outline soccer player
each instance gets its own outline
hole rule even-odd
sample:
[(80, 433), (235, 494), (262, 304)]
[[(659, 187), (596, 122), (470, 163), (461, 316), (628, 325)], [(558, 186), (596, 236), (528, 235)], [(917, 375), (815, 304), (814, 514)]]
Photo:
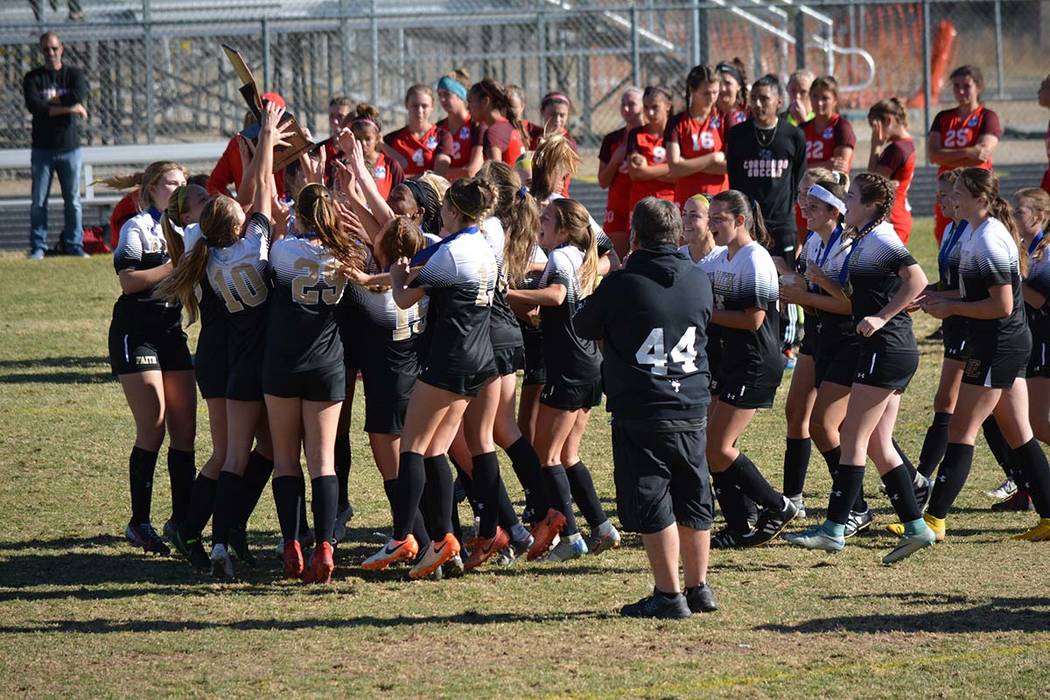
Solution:
[(718, 110), (722, 116), (726, 131), (748, 119), (747, 111), (749, 102), (745, 67), (741, 59), (735, 57), (728, 61), (723, 61), (717, 64), (715, 69), (719, 77), (720, 89), (718, 101)]
[(468, 93), (468, 104), (475, 126), (475, 140), (468, 169), (477, 172), (485, 161), (491, 160), (502, 162), (510, 166), (514, 166), (524, 151), (520, 125), (511, 108), (509, 95), (501, 83), (487, 78), (474, 84)]
[(839, 105), (838, 84), (834, 76), (822, 76), (813, 81), (810, 91), (814, 117), (803, 125), (806, 141), (807, 167), (823, 167), (838, 173), (849, 174), (856, 144), (856, 138), (850, 123), (838, 110)]
[(538, 148), (541, 140), (545, 137), (555, 133), (567, 139), (574, 151), (578, 150), (577, 143), (568, 130), (568, 120), (572, 113), (572, 103), (568, 96), (560, 92), (555, 91), (547, 94), (541, 99), (541, 108), (542, 124), (530, 124), (527, 129), (529, 137), (528, 149), (533, 150)]
[[(649, 197), (638, 204), (632, 218), (635, 249), (623, 270), (610, 274), (574, 316), (573, 325), (581, 337), (604, 341), (607, 355), (602, 369), (613, 425), (614, 472), (617, 489), (617, 511), (626, 528), (641, 533), (655, 583), (652, 594), (620, 609), (622, 615), (636, 617), (681, 618), (718, 609), (707, 577), (713, 504), (705, 453), (708, 370), (704, 355), (705, 332), (712, 310), (711, 284), (704, 272), (676, 248), (683, 231), (678, 208), (668, 202)], [(678, 573), (680, 553), (684, 570), (685, 596), (681, 591)]]
[(447, 140), (443, 135), (439, 139), (439, 147), (435, 155), (434, 172), (446, 178), (451, 182), (464, 177), (472, 176), (467, 167), (470, 161), (474, 144), (471, 114), (467, 108), (468, 86), (470, 82), (470, 76), (465, 70), (457, 69), (439, 79), (437, 86), (438, 99), (447, 116), (437, 123), (438, 127), (449, 135)]
[[(929, 161), (938, 165), (938, 175), (947, 170), (965, 167), (992, 168), (992, 156), (1002, 134), (1002, 129), (998, 115), (980, 102), (984, 86), (983, 75), (978, 67), (971, 65), (964, 65), (954, 69), (950, 76), (958, 107), (937, 113), (933, 121), (927, 138), (927, 157)], [(935, 203), (935, 236), (939, 244), (949, 222), (948, 218)]]
[(404, 172), (397, 161), (387, 157), (382, 147), (380, 112), (373, 106), (363, 103), (357, 105), (350, 126), (356, 140), (361, 145), (365, 161), (368, 165), (380, 195), (385, 199), (394, 187), (404, 182)]
[(629, 250), (629, 206), (631, 180), (628, 174), (626, 151), (627, 134), (632, 130), (641, 127), (643, 123), (643, 113), (642, 90), (636, 87), (629, 87), (621, 94), (620, 113), (624, 126), (608, 134), (603, 138), (599, 152), (598, 182), (602, 188), (608, 190), (606, 208), (602, 226), (612, 241), (619, 256), (625, 257)]
[(1016, 192), (1016, 222), (1022, 242), (1022, 252), (1028, 256), (1028, 272), (1022, 288), (1033, 345), (1026, 373), (1030, 405), (1030, 420), (1034, 434), (1042, 443), (1050, 444), (1050, 312), (1050, 259), (1047, 254), (1047, 249), (1050, 245), (1047, 229), (1050, 222), (1050, 194), (1039, 188), (1026, 188)]
[(1027, 262), (1021, 263), (1018, 237), (1009, 204), (999, 196), (998, 179), (988, 170), (971, 166), (960, 171), (954, 186), (954, 200), (959, 217), (968, 221), (973, 229), (961, 245), (959, 268), (960, 284), (958, 298), (932, 297), (923, 300), (922, 309), (939, 319), (955, 314), (966, 319), (967, 360), (955, 410), (949, 424), (949, 442), (938, 472), (925, 519), (940, 541), (945, 538), (945, 518), (965, 483), (972, 463), (977, 430), (990, 415), (994, 415), (1009, 446), (1011, 457), (1028, 488), (1041, 521), (1013, 539), (1040, 541), (1050, 537), (1050, 466), (1031, 428), (1025, 372), (1031, 355), (1032, 339), (1025, 317), (1021, 277)]
[(856, 176), (847, 196), (844, 223), (852, 229), (853, 244), (839, 276), (840, 285), (850, 298), (855, 332), (861, 336), (849, 400), (841, 429), (840, 462), (835, 473), (825, 524), (786, 538), (793, 543), (812, 549), (840, 551), (845, 545), (844, 534), (849, 515), (862, 488), (865, 459), (869, 455), (875, 463), (894, 508), (905, 525), (899, 545), (883, 558), (885, 565), (899, 561), (934, 542), (934, 535), (923, 519), (915, 496), (916, 478), (910, 472), (891, 438), (902, 394), (917, 369), (920, 358), (907, 309), (926, 287), (926, 275), (904, 247), (887, 219), (893, 205), (894, 186), (887, 178), (866, 172)]
[(116, 184), (139, 182), (139, 199), (147, 209), (124, 224), (112, 258), (122, 292), (114, 306), (108, 341), (111, 369), (118, 378), (136, 424), (136, 436), (129, 460), (132, 515), (124, 533), (128, 541), (146, 551), (166, 555), (170, 551), (150, 523), (153, 477), (159, 450), (167, 432), (169, 438), (168, 469), (171, 482), (172, 516), (164, 528), (169, 534), (186, 517), (194, 478), (194, 445), (196, 429), (196, 390), (194, 384), (193, 363), (180, 322), (181, 307), (153, 296), (153, 289), (171, 274), (172, 266), (160, 220), (174, 192), (186, 183), (186, 170), (175, 162), (152, 162), (143, 173), (110, 180)]
[(890, 214), (890, 221), (903, 243), (907, 246), (912, 228), (911, 208), (907, 197), (915, 170), (916, 152), (913, 140), (908, 130), (907, 110), (902, 102), (895, 96), (878, 102), (869, 109), (867, 119), (871, 129), (871, 145), (867, 170), (879, 174), (897, 183), (893, 210)]
[(664, 141), (670, 166), (670, 173), (675, 179), (675, 201), (680, 207), (695, 194), (713, 195), (729, 187), (726, 175), (724, 128), (721, 115), (717, 111), (716, 104), (720, 88), (718, 76), (708, 65), (698, 65), (691, 70), (686, 79), (686, 109), (673, 117), (667, 125)]
[(652, 196), (670, 201), (675, 200), (675, 183), (671, 173), (665, 141), (665, 132), (673, 107), (673, 95), (667, 88), (660, 86), (647, 86), (643, 93), (643, 105), (646, 123), (627, 132), (626, 155), (631, 186), (628, 202), (628, 212), (633, 211), (635, 205), (645, 197)]
[(416, 84), (409, 87), (405, 94), (404, 103), (408, 116), (407, 125), (386, 135), (383, 139), (384, 144), (383, 153), (397, 161), (407, 176), (415, 176), (434, 169), (434, 159), (442, 138), (450, 139), (448, 132), (440, 130), (430, 119), (434, 106), (433, 90), (427, 85)]
[[(711, 202), (709, 221), (717, 244), (726, 246), (726, 252), (713, 263), (714, 310), (710, 322), (718, 327), (723, 353), (718, 384), (719, 394), (711, 410), (706, 454), (727, 526), (711, 541), (715, 548), (726, 548), (761, 545), (773, 539), (798, 513), (795, 504), (772, 488), (755, 465), (736, 445), (758, 409), (771, 407), (784, 369), (778, 336), (777, 271), (767, 248), (768, 238), (759, 206), (737, 190), (729, 190), (715, 195)], [(753, 531), (750, 527), (744, 502), (745, 495), (763, 508)]]

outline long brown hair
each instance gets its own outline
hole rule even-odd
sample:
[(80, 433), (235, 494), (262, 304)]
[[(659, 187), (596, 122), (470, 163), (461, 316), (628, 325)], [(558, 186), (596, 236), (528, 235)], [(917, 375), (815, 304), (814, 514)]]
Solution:
[(498, 201), (498, 191), (496, 186), (478, 177), (460, 179), (453, 183), (447, 191), (444, 200), (469, 223), (477, 224), (488, 218), (495, 209)]
[(1012, 213), (1012, 209), (1008, 202), (1000, 196), (999, 179), (992, 171), (974, 167), (960, 169), (956, 184), (961, 183), (973, 197), (984, 197), (988, 203), (989, 214), (1000, 221), (1008, 230), (1018, 250), (1019, 264), (1022, 274), (1027, 273), (1027, 255), (1022, 254), (1023, 248), (1017, 226)]
[(735, 217), (742, 216), (744, 220), (744, 225), (752, 239), (767, 249), (770, 247), (772, 240), (765, 223), (761, 208), (757, 201), (752, 200), (743, 193), (737, 190), (726, 190), (715, 195), (712, 199), (712, 203), (720, 202), (726, 205), (729, 212)]
[(538, 201), (543, 201), (561, 190), (565, 177), (575, 177), (581, 159), (564, 135), (551, 133), (543, 137), (533, 155), (532, 166), (531, 193)]
[(584, 252), (584, 259), (577, 273), (581, 299), (590, 296), (597, 284), (597, 265), (598, 259), (595, 233), (590, 224), (590, 216), (584, 205), (573, 199), (564, 198), (555, 200), (548, 205), (553, 211), (556, 230), (565, 234), (568, 243)]
[(96, 184), (103, 184), (112, 189), (121, 190), (136, 189), (136, 196), (139, 208), (144, 209), (154, 205), (148, 191), (164, 174), (172, 170), (177, 170), (183, 173), (184, 178), (188, 178), (188, 172), (185, 167), (175, 161), (156, 161), (149, 164), (144, 170), (124, 175), (113, 176), (95, 181)]
[(343, 233), (331, 191), (319, 183), (310, 183), (301, 189), (296, 200), (296, 209), (297, 225), (301, 231), (316, 233), (320, 241), (325, 248), (342, 267), (349, 269), (363, 269), (363, 244)]
[[(1019, 206), (1023, 201), (1033, 208), (1041, 217), (1041, 228), (1046, 234), (1046, 228), (1050, 220), (1050, 194), (1038, 187), (1022, 188), (1015, 193), (1014, 197)], [(1050, 236), (1044, 235), (1031, 257), (1035, 260), (1042, 260), (1050, 243)]]
[(184, 242), (183, 235), (174, 228), (183, 228), (185, 225), (183, 220), (194, 197), (207, 197), (207, 191), (199, 185), (188, 184), (179, 187), (173, 192), (167, 208), (162, 215), (160, 224), (166, 243), (167, 252), (172, 264), (173, 268), (177, 267), (184, 252)]
[(877, 206), (875, 217), (866, 227), (864, 231), (854, 230), (850, 232), (850, 236), (857, 237), (869, 231), (879, 224), (887, 220), (894, 204), (896, 193), (896, 186), (895, 182), (879, 174), (871, 172), (863, 172), (854, 177), (854, 183), (858, 189), (861, 202), (868, 205), (873, 204)]
[(875, 120), (884, 121), (889, 117), (895, 117), (904, 128), (908, 128), (908, 119), (907, 110), (902, 101), (896, 96), (881, 100), (870, 107), (867, 116), (869, 122)]
[(502, 223), (505, 235), (503, 270), (511, 287), (516, 287), (522, 284), (527, 273), (532, 254), (538, 242), (539, 222), (539, 212), (535, 198), (523, 187), (516, 171), (501, 161), (486, 161), (477, 176), (497, 187), (498, 196), (494, 214)]

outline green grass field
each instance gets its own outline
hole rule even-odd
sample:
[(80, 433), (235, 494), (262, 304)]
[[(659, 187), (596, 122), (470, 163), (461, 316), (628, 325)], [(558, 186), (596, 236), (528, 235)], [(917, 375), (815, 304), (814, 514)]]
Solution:
[[(278, 531), (269, 493), (251, 521), (262, 564), (241, 583), (221, 586), (192, 572), (184, 561), (145, 556), (122, 541), (128, 513), (127, 455), (134, 436), (130, 415), (106, 361), (106, 333), (117, 284), (109, 259), (32, 261), (11, 255), (0, 258), (0, 546), (0, 678), (5, 696), (329, 696), (342, 691), (355, 698), (381, 692), (395, 696), (852, 697), (1049, 696), (1050, 676), (1045, 660), (1050, 652), (1050, 545), (1010, 542), (1007, 536), (1034, 521), (1034, 514), (992, 514), (983, 492), (1003, 479), (982, 443), (970, 480), (950, 520), (947, 542), (890, 569), (879, 562), (895, 540), (877, 526), (836, 555), (803, 551), (779, 542), (758, 550), (714, 554), (709, 580), (718, 593), (722, 611), (676, 623), (624, 620), (615, 613), (620, 605), (645, 595), (651, 584), (638, 538), (626, 536), (622, 549), (567, 564), (491, 568), (455, 581), (406, 583), (393, 574), (368, 575), (356, 565), (379, 544), (372, 533), (388, 526), (388, 511), (356, 411), (352, 497), (358, 513), (349, 540), (338, 550), (335, 583), (323, 589), (280, 580), (271, 548)], [(929, 419), (940, 361), (940, 346), (925, 342), (921, 370), (906, 395), (896, 437), (916, 457)], [(760, 415), (741, 444), (776, 485), (780, 483), (787, 375), (776, 408)], [(583, 452), (610, 512), (614, 512), (611, 454), (606, 416), (595, 414)], [(815, 451), (807, 487), (812, 522), (822, 514), (830, 479)], [(931, 273), (935, 268), (929, 220), (916, 227), (914, 250)], [(154, 522), (159, 526), (168, 515), (168, 487), (162, 458), (154, 496)], [(880, 526), (894, 520), (871, 468), (866, 484)], [(209, 454), (203, 402), (199, 414), (198, 463)], [(922, 338), (934, 328), (928, 318), (918, 317), (915, 331)]]

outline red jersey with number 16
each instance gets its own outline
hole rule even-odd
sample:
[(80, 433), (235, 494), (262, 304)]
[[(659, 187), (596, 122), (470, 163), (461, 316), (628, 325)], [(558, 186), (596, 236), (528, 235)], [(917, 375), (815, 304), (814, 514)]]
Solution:
[[(692, 118), (688, 112), (684, 111), (674, 116), (670, 121), (665, 131), (664, 143), (678, 142), (682, 159), (690, 159), (725, 150), (724, 120), (717, 110), (713, 109), (702, 122)], [(681, 207), (689, 197), (699, 193), (708, 194), (716, 194), (728, 188), (728, 176), (724, 174), (712, 174), (699, 172), (677, 179), (675, 187), (675, 200)]]
[[(966, 117), (959, 116), (957, 109), (946, 110), (937, 114), (930, 129), (930, 133), (939, 133), (941, 137), (941, 147), (946, 148), (967, 148), (975, 145), (980, 137), (986, 134), (1001, 137), (1002, 131), (998, 114), (982, 105)], [(993, 163), (989, 160), (981, 163), (977, 167), (990, 170)], [(938, 174), (955, 168), (941, 165), (938, 170)]]

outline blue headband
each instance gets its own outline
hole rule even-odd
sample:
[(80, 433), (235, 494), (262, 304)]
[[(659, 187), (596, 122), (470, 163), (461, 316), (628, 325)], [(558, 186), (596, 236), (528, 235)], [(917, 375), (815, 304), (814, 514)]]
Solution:
[(458, 96), (461, 100), (466, 100), (467, 96), (467, 88), (460, 82), (448, 76), (444, 76), (439, 79), (437, 86), (437, 90), (446, 90)]

